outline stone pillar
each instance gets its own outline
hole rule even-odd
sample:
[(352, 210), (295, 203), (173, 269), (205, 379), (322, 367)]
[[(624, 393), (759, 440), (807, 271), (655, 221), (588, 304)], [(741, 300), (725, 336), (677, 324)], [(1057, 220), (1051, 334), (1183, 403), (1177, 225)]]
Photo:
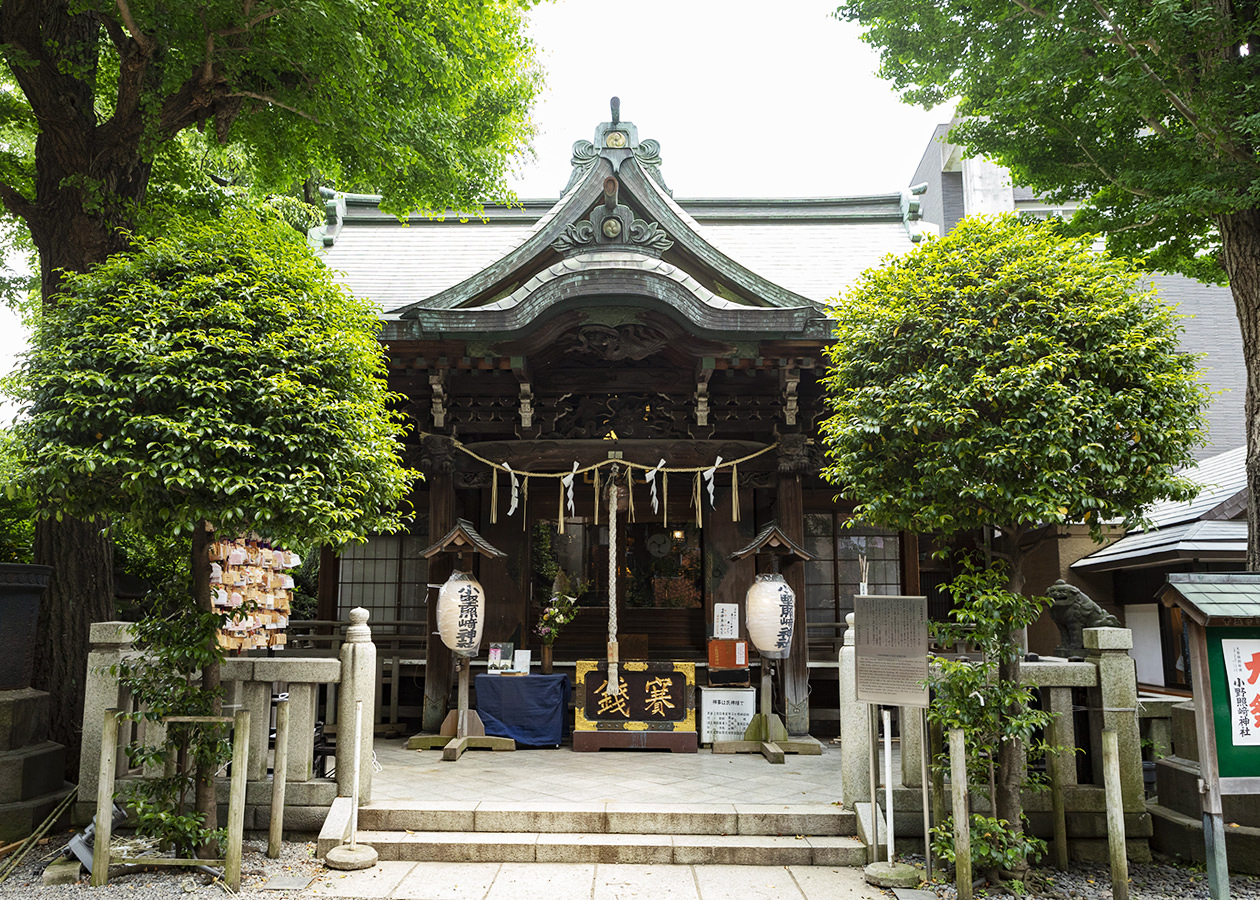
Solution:
[(924, 735), (923, 730), (923, 716), (920, 707), (898, 707), (898, 714), (900, 741), (900, 761), (902, 786), (909, 788), (922, 786), (922, 759)]
[(1114, 731), (1117, 736), (1121, 775), (1121, 785), (1125, 812), (1145, 812), (1145, 806), (1137, 709), (1137, 687), (1135, 661), (1127, 654), (1133, 645), (1131, 630), (1123, 628), (1085, 628), (1083, 632), (1087, 658), (1098, 670), (1097, 702), (1090, 704), (1100, 711), (1093, 716), (1098, 727), (1090, 729), (1100, 734), (1105, 728)]
[(846, 629), (839, 655), (838, 685), (841, 723), (842, 777), (842, 796), (844, 804), (851, 808), (858, 802), (868, 802), (871, 798), (869, 784), (870, 728), (868, 705), (857, 700), (856, 691), (856, 662), (854, 614), (849, 612), (845, 617)]
[[(288, 746), (287, 782), (304, 782), (313, 778), (313, 740), (315, 721), (315, 685), (307, 682), (289, 682), (288, 689), (290, 708), (290, 722)], [(338, 734), (349, 734), (347, 730)], [(338, 750), (342, 742), (338, 740)]]
[(95, 815), (96, 797), (98, 785), (104, 710), (120, 706), (120, 687), (118, 677), (107, 670), (132, 652), (132, 638), (129, 622), (97, 622), (90, 626), (90, 650), (88, 654), (80, 758), (79, 789), (75, 804), (74, 822), (87, 823)]
[(376, 651), (367, 622), (370, 613), (360, 606), (350, 611), (350, 625), (340, 652), (341, 676), (338, 706), (339, 729), (336, 750), (336, 771), (338, 796), (347, 797), (352, 796), (353, 782), (353, 746), (351, 737), (354, 727), (356, 701), (363, 700), (360, 736), (359, 803), (370, 803), (371, 796), (376, 676)]

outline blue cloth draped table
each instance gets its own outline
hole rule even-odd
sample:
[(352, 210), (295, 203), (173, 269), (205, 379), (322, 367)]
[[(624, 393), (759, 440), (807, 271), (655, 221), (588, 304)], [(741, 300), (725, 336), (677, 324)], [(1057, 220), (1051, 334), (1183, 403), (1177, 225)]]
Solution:
[(475, 677), (477, 711), (488, 735), (512, 738), (521, 747), (556, 747), (562, 742), (570, 692), (569, 677), (565, 674), (541, 675), (496, 675), (480, 674)]

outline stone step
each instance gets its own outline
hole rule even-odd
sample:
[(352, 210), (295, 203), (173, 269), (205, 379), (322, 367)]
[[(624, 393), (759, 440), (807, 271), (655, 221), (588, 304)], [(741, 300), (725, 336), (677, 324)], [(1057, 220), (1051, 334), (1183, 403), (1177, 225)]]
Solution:
[(518, 804), (497, 802), (439, 802), (425, 803), (379, 801), (359, 809), (359, 828), (372, 831), (431, 832), (657, 835), (781, 835), (850, 836), (858, 834), (855, 812), (830, 804), (640, 804), (620, 802)]
[[(462, 862), (505, 862), (708, 865), (802, 865), (863, 866), (866, 862), (866, 849), (856, 838), (834, 835), (766, 835), (666, 834), (498, 832), (387, 832), (366, 830), (358, 832), (358, 842), (374, 847), (382, 860)], [(330, 847), (324, 847), (322, 838), (318, 852), (322, 856)]]

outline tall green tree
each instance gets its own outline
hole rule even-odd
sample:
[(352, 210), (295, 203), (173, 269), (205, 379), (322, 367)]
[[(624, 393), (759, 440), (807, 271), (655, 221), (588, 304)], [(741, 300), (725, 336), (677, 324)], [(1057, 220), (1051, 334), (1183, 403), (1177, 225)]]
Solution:
[(1016, 182), (1040, 191), (1053, 201), (1085, 200), (1077, 222), (1084, 231), (1105, 232), (1109, 248), (1119, 255), (1143, 255), (1147, 266), (1207, 280), (1229, 279), (1241, 326), (1246, 364), (1250, 539), (1247, 568), (1260, 569), (1260, 315), (1260, 7), (1256, 2), (1147, 2), (1135, 0), (845, 0), (837, 15), (861, 23), (867, 41), (881, 50), (881, 71), (909, 102), (929, 107), (957, 97), (963, 122), (952, 130), (952, 139), (1009, 167)]
[[(823, 475), (856, 504), (855, 517), (894, 529), (964, 538), (978, 533), (993, 556), (1009, 566), (1009, 591), (1024, 593), (1024, 559), (1039, 540), (1054, 536), (1055, 526), (1084, 521), (1098, 539), (1106, 522), (1137, 520), (1143, 508), (1162, 498), (1189, 499), (1194, 487), (1173, 471), (1188, 462), (1203, 436), (1206, 393), (1196, 380), (1196, 360), (1179, 352), (1175, 315), (1148, 291), (1138, 290), (1139, 275), (1125, 262), (1091, 251), (1088, 239), (1065, 239), (1055, 223), (1026, 223), (1011, 216), (965, 219), (949, 235), (866, 272), (833, 310), (836, 332), (825, 384), (833, 414), (822, 426), (829, 463)], [(997, 816), (1020, 827), (1022, 768), (1017, 741), (1005, 741), (998, 752)], [(998, 674), (1007, 682), (1019, 682), (1020, 653), (1004, 655)]]
[[(0, 208), (28, 229), (38, 255), (44, 302), (56, 302), (62, 272), (83, 273), (126, 247), (147, 205), (163, 162), (181, 161), (188, 133), (203, 132), (212, 142), (237, 146), (259, 188), (286, 191), (318, 177), (345, 187), (382, 191), (391, 210), (467, 208), (504, 191), (508, 160), (531, 136), (528, 109), (539, 86), (532, 46), (523, 34), (523, 0), (399, 0), (365, 3), (348, 0), (0, 0)], [(54, 693), (53, 735), (76, 750), (89, 623), (113, 616), (112, 556), (99, 524), (64, 517), (41, 520), (35, 542), (35, 559), (56, 569), (41, 610), (41, 631), (55, 639), (42, 642), (36, 660), (36, 685)]]
[[(209, 545), (213, 529), (231, 538), (251, 532), (286, 543), (339, 543), (403, 526), (402, 504), (414, 475), (400, 463), (402, 415), (390, 409), (375, 307), (342, 291), (299, 234), (272, 215), (239, 210), (213, 222), (181, 221), (164, 237), (137, 240), (132, 252), (114, 255), (87, 274), (64, 274), (57, 304), (43, 310), (17, 380), (28, 414), (14, 426), (25, 451), (27, 488), (42, 510), (88, 519), (104, 515), (147, 533), (191, 536), (191, 580), (196, 608), (211, 613)], [(198, 806), (209, 818), (214, 810), (213, 770), (198, 773)], [(217, 664), (203, 668), (202, 687), (213, 694), (218, 687)]]

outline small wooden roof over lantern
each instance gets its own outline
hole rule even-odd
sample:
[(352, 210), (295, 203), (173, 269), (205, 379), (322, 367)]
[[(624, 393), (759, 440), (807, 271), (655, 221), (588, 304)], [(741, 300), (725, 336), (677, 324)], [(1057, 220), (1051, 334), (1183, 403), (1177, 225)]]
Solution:
[(447, 534), (421, 553), (422, 557), (428, 559), (442, 552), (465, 554), (475, 551), (489, 558), (503, 558), (507, 554), (486, 541), (468, 520), (460, 518)]
[(773, 553), (776, 571), (780, 557), (794, 556), (803, 561), (813, 560), (813, 555), (806, 551), (783, 531), (775, 521), (771, 521), (760, 531), (749, 545), (731, 554), (730, 560), (740, 560), (759, 553)]

